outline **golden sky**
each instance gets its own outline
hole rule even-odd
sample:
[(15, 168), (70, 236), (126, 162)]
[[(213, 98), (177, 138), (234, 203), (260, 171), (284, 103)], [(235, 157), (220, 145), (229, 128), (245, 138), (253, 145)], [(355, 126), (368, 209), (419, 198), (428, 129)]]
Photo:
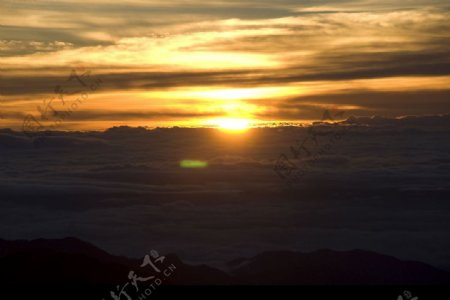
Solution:
[[(350, 115), (372, 115), (395, 116), (450, 113), (450, 40), (449, 5), (447, 1), (415, 0), (396, 3), (381, 1), (271, 1), (263, 0), (221, 1), (173, 0), (169, 1), (67, 0), (1, 0), (0, 6), (0, 127), (20, 128), (26, 115), (31, 115), (45, 125), (54, 123), (53, 119), (60, 113), (71, 111), (70, 115), (57, 125), (62, 129), (96, 130), (118, 125), (145, 126), (209, 126), (231, 119), (254, 124), (272, 124), (276, 122), (298, 122), (320, 118), (324, 108), (343, 109)], [(82, 78), (70, 77), (73, 71)], [(89, 88), (92, 83), (97, 84), (95, 89)]]

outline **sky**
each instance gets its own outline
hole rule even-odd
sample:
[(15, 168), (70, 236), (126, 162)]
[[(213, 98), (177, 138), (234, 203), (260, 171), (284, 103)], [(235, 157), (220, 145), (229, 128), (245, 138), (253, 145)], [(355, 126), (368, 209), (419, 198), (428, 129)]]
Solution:
[[(64, 130), (101, 130), (114, 126), (187, 126), (191, 127), (214, 126), (232, 120), (246, 124), (269, 125), (317, 120), (325, 108), (345, 110), (347, 115), (396, 117), (408, 115), (432, 115), (450, 113), (450, 43), (449, 2), (444, 0), (378, 1), (295, 1), (239, 0), (216, 1), (178, 0), (168, 1), (68, 0), (0, 0), (0, 127), (22, 129), (25, 118), (32, 116), (42, 127)], [(61, 114), (69, 111), (70, 115), (59, 122), (54, 122)]]

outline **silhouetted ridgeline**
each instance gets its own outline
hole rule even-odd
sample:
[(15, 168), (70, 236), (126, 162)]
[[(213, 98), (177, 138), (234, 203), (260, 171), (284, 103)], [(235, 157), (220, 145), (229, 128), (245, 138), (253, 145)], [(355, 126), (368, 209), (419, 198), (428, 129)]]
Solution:
[[(404, 261), (388, 256), (361, 250), (341, 252), (329, 250), (320, 250), (309, 253), (293, 252), (271, 252), (263, 253), (252, 258), (243, 258), (234, 260), (227, 264), (229, 270), (225, 272), (205, 265), (196, 266), (185, 264), (175, 254), (167, 255), (162, 267), (172, 265), (176, 267), (172, 275), (164, 282), (164, 286), (185, 285), (305, 285), (396, 285), (400, 286), (417, 285), (450, 285), (450, 273), (419, 262)], [(117, 285), (122, 285), (128, 281), (127, 277), (130, 270), (135, 270), (141, 265), (142, 259), (130, 259), (112, 255), (90, 244), (74, 238), (68, 238), (59, 240), (10, 241), (0, 240), (0, 280), (2, 288), (13, 287), (21, 288), (38, 287), (42, 291), (49, 291), (63, 287), (76, 290), (85, 295), (84, 299), (109, 296), (109, 292)]]

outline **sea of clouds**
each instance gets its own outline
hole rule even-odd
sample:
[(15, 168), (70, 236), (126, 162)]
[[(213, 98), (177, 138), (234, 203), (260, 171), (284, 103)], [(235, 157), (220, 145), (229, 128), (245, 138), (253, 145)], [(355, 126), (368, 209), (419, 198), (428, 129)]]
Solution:
[[(212, 264), (218, 266), (231, 259), (271, 250), (309, 251), (322, 248), (345, 250), (358, 248), (393, 255), (403, 259), (417, 260), (450, 270), (450, 134), (450, 115), (392, 119), (377, 117), (352, 117), (340, 124), (318, 125), (322, 133), (319, 139), (324, 139), (344, 126), (348, 129), (346, 135), (325, 154), (316, 157), (315, 163), (293, 187), (289, 187), (272, 169), (281, 152), (291, 157), (290, 147), (308, 135), (308, 127), (256, 128), (241, 134), (231, 134), (212, 129), (161, 128), (150, 130), (142, 128), (116, 127), (103, 132), (53, 132), (45, 135), (41, 143), (34, 143), (22, 133), (5, 129), (0, 131), (0, 237), (6, 239), (58, 238), (72, 236), (91, 242), (114, 254), (141, 257), (152, 249), (175, 253), (188, 262)], [(207, 169), (181, 169), (179, 162), (186, 159), (208, 161)], [(294, 163), (306, 162), (309, 157), (299, 157)]]

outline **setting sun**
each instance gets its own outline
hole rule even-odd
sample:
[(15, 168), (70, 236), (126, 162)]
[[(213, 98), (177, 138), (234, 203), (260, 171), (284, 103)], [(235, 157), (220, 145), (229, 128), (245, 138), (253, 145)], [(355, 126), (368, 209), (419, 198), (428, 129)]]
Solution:
[(226, 118), (224, 119), (220, 119), (215, 121), (214, 123), (221, 129), (229, 131), (243, 131), (248, 129), (249, 127), (250, 121), (245, 119), (230, 118)]

